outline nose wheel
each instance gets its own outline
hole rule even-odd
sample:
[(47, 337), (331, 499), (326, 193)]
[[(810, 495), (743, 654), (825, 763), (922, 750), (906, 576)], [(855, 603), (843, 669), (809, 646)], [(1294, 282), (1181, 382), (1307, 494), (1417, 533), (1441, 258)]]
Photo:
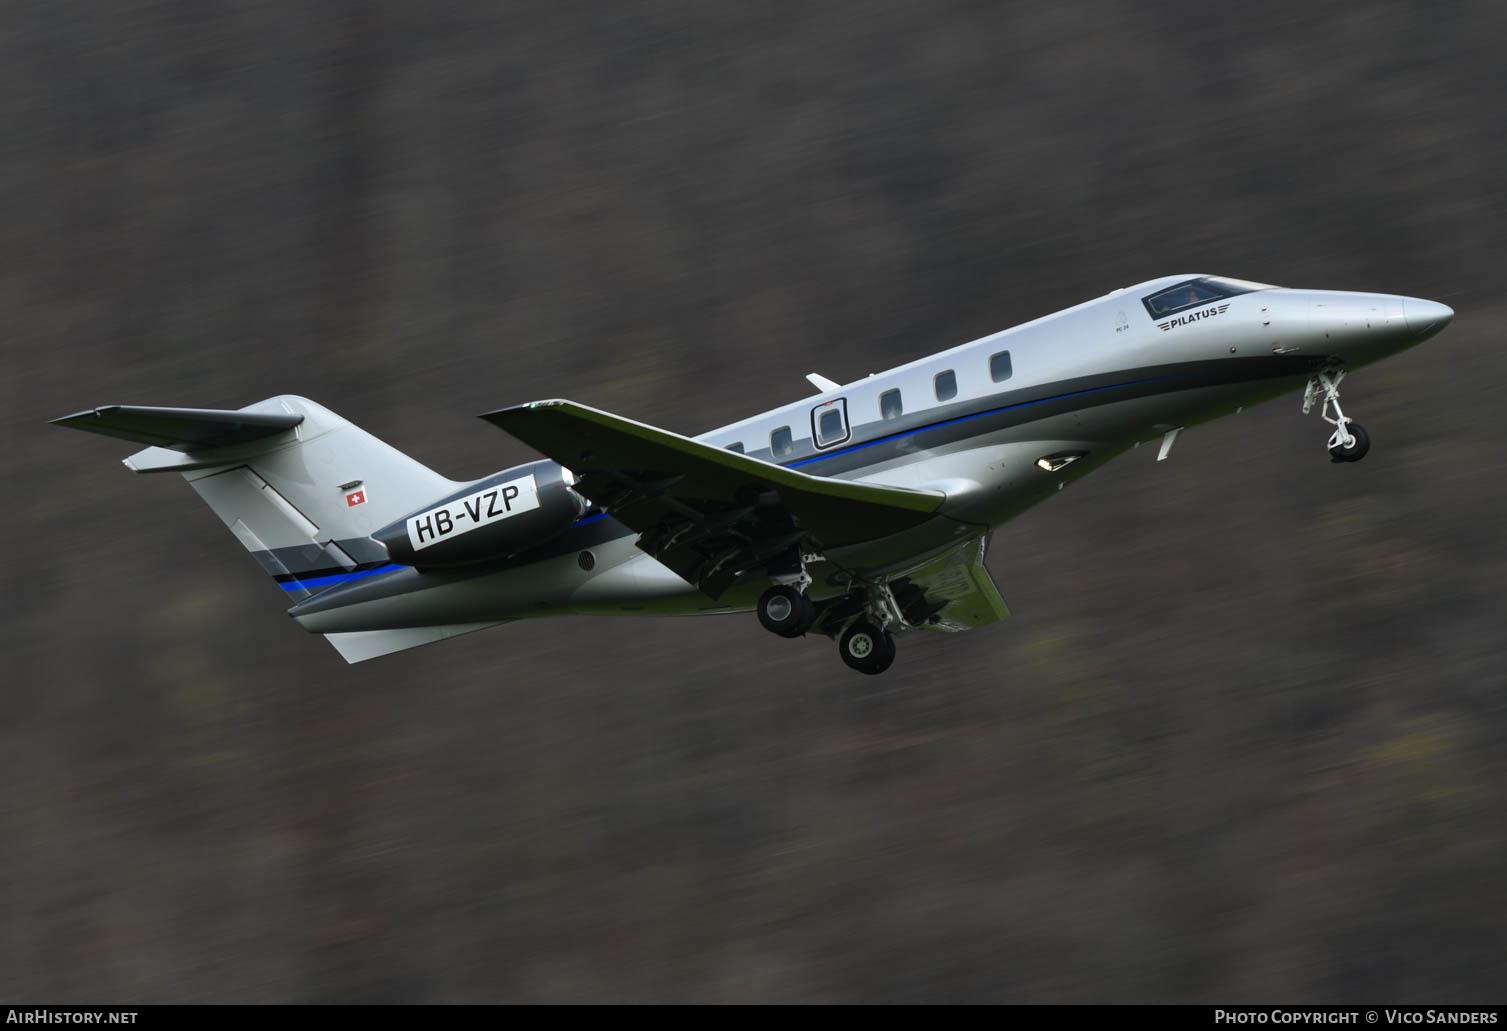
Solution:
[(1349, 444), (1338, 442), (1332, 438), (1328, 448), (1333, 463), (1358, 461), (1366, 455), (1370, 447), (1369, 435), (1360, 425), (1352, 422), (1347, 425), (1350, 437)]
[[(1315, 401), (1322, 399), (1321, 418), (1336, 427), (1327, 444), (1332, 462), (1357, 462), (1368, 453), (1370, 446), (1369, 436), (1363, 428), (1344, 415), (1340, 405), (1338, 385), (1345, 375), (1344, 370), (1332, 370), (1315, 374), (1307, 383), (1302, 410), (1305, 415), (1309, 413)], [(1335, 414), (1331, 417), (1328, 410), (1332, 407)]]

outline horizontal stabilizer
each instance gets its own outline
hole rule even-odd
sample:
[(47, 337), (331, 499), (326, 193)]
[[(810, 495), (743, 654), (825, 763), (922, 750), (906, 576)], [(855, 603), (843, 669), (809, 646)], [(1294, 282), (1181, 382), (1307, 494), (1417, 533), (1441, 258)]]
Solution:
[(384, 630), (329, 633), (324, 635), (347, 662), (351, 664), (485, 629), (510, 620)]
[(111, 405), (88, 410), (53, 420), (54, 424), (184, 452), (211, 449), (246, 443), (288, 431), (303, 422), (303, 415), (284, 413), (252, 413), (244, 411)]

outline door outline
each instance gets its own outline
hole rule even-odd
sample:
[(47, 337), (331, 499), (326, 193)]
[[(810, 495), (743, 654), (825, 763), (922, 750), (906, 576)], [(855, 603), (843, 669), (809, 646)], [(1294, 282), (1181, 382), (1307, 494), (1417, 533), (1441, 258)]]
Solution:
[[(845, 398), (838, 398), (824, 402), (813, 407), (810, 414), (813, 446), (818, 450), (823, 450), (843, 444), (851, 439), (851, 425), (848, 418)], [(836, 410), (841, 415), (843, 431), (841, 437), (826, 441), (821, 440), (819, 432), (819, 416), (830, 410)]]

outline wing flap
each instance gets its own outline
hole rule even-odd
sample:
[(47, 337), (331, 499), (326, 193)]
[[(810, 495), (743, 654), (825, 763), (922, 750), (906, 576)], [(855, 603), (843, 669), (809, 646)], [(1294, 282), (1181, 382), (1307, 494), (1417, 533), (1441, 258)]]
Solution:
[(922, 628), (944, 632), (959, 632), (1007, 618), (1010, 613), (984, 563), (988, 540), (987, 536), (979, 536), (908, 574), (908, 581), (924, 591), (925, 601), (937, 610), (929, 621)]

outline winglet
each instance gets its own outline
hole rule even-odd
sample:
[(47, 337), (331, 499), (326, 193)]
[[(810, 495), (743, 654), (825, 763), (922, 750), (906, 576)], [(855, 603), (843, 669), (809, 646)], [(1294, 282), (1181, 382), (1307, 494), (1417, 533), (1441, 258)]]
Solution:
[(841, 385), (817, 373), (808, 373), (806, 379), (824, 393), (840, 391)]

